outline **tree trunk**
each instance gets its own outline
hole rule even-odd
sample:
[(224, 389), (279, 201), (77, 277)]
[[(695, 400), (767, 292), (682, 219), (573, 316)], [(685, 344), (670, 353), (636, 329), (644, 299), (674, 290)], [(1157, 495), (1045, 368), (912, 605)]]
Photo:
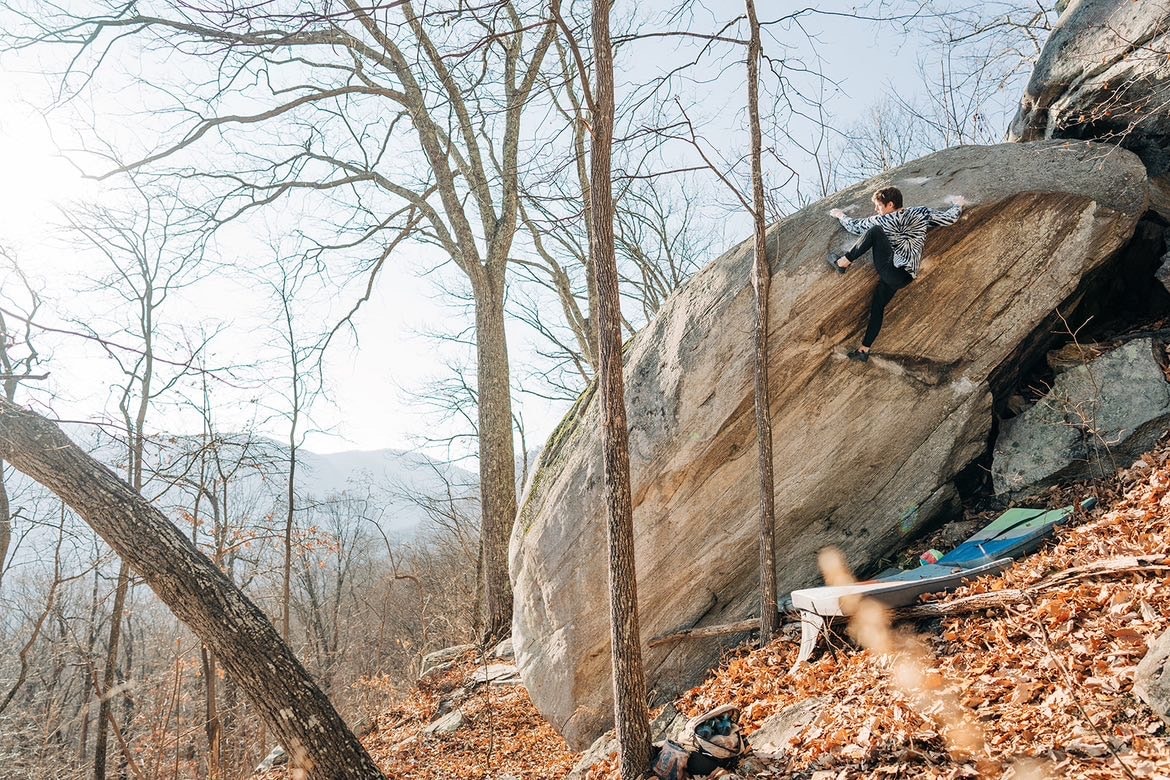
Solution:
[(487, 645), (510, 634), (512, 615), (512, 590), (508, 570), (508, 547), (517, 509), (511, 399), (509, 379), (510, 371), (504, 323), (504, 279), (485, 274), (487, 290), (476, 290), (476, 321), (480, 488), (482, 516), (480, 562), (484, 608), (483, 640)]
[(226, 672), (235, 679), (292, 756), (293, 766), (303, 769), (308, 780), (379, 778), (384, 777), (261, 611), (168, 520), (112, 472), (79, 449), (53, 423), (0, 399), (0, 456), (59, 496), (93, 528), (220, 659)]
[(614, 211), (611, 175), (614, 110), (613, 60), (609, 24), (610, 0), (593, 0), (593, 31), (595, 77), (591, 153), (591, 258), (598, 289), (597, 325), (599, 364), (598, 380), (603, 413), (604, 439), (604, 479), (607, 499), (612, 670), (616, 730), (620, 747), (621, 777), (625, 780), (637, 780), (649, 769), (650, 734), (645, 681), (640, 642), (626, 412), (624, 400), (620, 298), (613, 229)]
[(222, 729), (218, 708), (216, 659), (214, 653), (205, 645), (201, 645), (201, 663), (205, 686), (205, 708), (204, 727), (208, 745), (207, 766), (209, 780), (219, 780), (222, 776), (222, 758), (221, 751)]
[[(112, 611), (102, 686), (99, 695), (99, 711), (96, 726), (94, 766), (94, 780), (105, 780), (106, 774), (108, 735), (111, 721), (116, 717), (113, 711), (113, 700), (115, 695), (117, 662), (120, 643), (125, 600), (129, 582), (129, 573), (126, 562), (121, 560)], [(59, 496), (68, 503), (66, 496)]]
[(12, 529), (11, 511), (4, 472), (5, 468), (4, 462), (0, 459), (0, 587), (2, 585), (8, 553), (11, 545)]
[[(288, 643), (290, 635), (291, 591), (291, 577), (293, 534), (295, 518), (297, 451), (297, 425), (299, 414), (299, 403), (294, 400), (289, 439), (289, 470), (287, 482), (287, 509), (283, 534), (283, 554), (281, 600), (281, 617), (280, 632), (283, 640)], [(294, 399), (299, 395), (294, 386)]]
[(750, 129), (754, 239), (753, 285), (756, 307), (754, 328), (755, 340), (755, 388), (754, 401), (758, 448), (760, 508), (759, 523), (759, 555), (761, 607), (760, 644), (765, 645), (774, 637), (777, 626), (777, 587), (774, 532), (775, 524), (772, 432), (769, 414), (770, 404), (768, 366), (769, 353), (768, 334), (768, 304), (771, 272), (767, 254), (767, 241), (762, 164), (762, 145), (759, 106), (759, 65), (762, 53), (761, 34), (754, 0), (745, 0), (750, 30), (748, 58), (748, 102)]

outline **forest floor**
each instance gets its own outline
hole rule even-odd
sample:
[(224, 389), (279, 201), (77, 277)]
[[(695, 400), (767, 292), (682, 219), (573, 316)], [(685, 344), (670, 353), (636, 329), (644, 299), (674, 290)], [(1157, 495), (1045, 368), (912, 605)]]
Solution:
[[(769, 760), (753, 759), (751, 777), (788, 777), (821, 780), (856, 778), (1170, 778), (1170, 744), (1165, 723), (1131, 693), (1134, 670), (1152, 641), (1170, 627), (1170, 446), (1162, 445), (1110, 480), (1051, 493), (1051, 506), (1071, 503), (1091, 491), (1100, 499), (1094, 511), (1078, 513), (1044, 550), (1015, 564), (1001, 575), (981, 579), (935, 601), (959, 612), (977, 594), (983, 598), (979, 611), (894, 628), (851, 626), (861, 645), (845, 637), (790, 676), (797, 644), (785, 637), (757, 650), (748, 645), (731, 652), (705, 682), (679, 699), (676, 707), (688, 716), (728, 702), (740, 706), (748, 737), (768, 717), (810, 697), (825, 699), (818, 718), (795, 731)], [(365, 743), (389, 778), (535, 780), (565, 777), (577, 758), (534, 709), (523, 687), (479, 686), (462, 705), (467, 722), (453, 734), (423, 735), (443, 695), (463, 685), (477, 664), (470, 658), (464, 665), (425, 679), (416, 691), (382, 711)], [(589, 772), (593, 780), (617, 778), (612, 757)]]

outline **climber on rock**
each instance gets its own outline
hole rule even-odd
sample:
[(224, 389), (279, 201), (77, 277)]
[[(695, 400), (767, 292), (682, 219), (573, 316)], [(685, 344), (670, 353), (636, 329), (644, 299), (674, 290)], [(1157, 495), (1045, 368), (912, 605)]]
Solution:
[(868, 251), (872, 251), (874, 266), (879, 276), (879, 282), (871, 303), (868, 325), (860, 347), (848, 353), (850, 360), (865, 362), (882, 326), (885, 309), (896, 293), (915, 279), (919, 270), (926, 234), (930, 228), (954, 224), (967, 202), (962, 196), (949, 196), (946, 201), (951, 207), (941, 210), (922, 207), (903, 208), (903, 195), (897, 187), (886, 187), (876, 191), (872, 197), (875, 209), (875, 215), (861, 219), (850, 218), (840, 209), (830, 210), (829, 215), (838, 219), (846, 230), (862, 238), (845, 254), (830, 252), (827, 262), (839, 274), (844, 274), (852, 263)]

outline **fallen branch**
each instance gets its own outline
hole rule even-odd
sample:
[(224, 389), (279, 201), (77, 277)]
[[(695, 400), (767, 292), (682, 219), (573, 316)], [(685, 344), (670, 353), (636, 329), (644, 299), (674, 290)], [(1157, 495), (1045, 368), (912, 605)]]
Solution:
[(932, 602), (893, 610), (894, 620), (909, 620), (937, 618), (971, 613), (989, 609), (1001, 609), (1025, 602), (1033, 595), (1081, 580), (1107, 576), (1115, 577), (1127, 574), (1146, 574), (1170, 571), (1170, 560), (1162, 555), (1130, 556), (1106, 559), (1055, 573), (1025, 588), (1004, 590), (970, 595), (943, 602)]
[(655, 637), (649, 640), (648, 647), (654, 647), (671, 642), (690, 639), (717, 637), (757, 630), (760, 623), (759, 617), (754, 617), (741, 620), (733, 623), (690, 628)]
[[(930, 619), (965, 614), (991, 609), (1001, 609), (1027, 601), (1033, 594), (1077, 581), (1106, 576), (1118, 576), (1134, 573), (1170, 572), (1170, 557), (1162, 555), (1128, 556), (1106, 559), (1054, 573), (1026, 588), (1002, 590), (971, 595), (944, 602), (931, 602), (893, 610), (891, 615), (895, 621)], [(648, 647), (654, 647), (677, 641), (718, 637), (757, 630), (759, 625), (759, 617), (751, 617), (731, 623), (683, 629), (654, 637), (648, 641)]]

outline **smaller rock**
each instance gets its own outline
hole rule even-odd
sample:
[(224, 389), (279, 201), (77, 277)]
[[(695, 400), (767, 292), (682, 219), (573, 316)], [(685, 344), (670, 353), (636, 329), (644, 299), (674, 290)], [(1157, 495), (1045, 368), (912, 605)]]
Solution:
[(610, 730), (602, 735), (586, 750), (567, 776), (565, 780), (586, 780), (592, 767), (609, 756), (618, 754), (619, 747), (615, 730)]
[(514, 660), (515, 654), (511, 636), (501, 641), (489, 652), (488, 657), (503, 660)]
[(1105, 349), (1098, 345), (1090, 344), (1080, 344), (1076, 342), (1070, 342), (1059, 349), (1048, 352), (1046, 356), (1046, 361), (1053, 372), (1058, 374), (1071, 368), (1090, 362), (1105, 353)]
[(674, 703), (670, 702), (664, 706), (662, 711), (650, 724), (651, 742), (669, 739), (678, 740), (688, 720), (684, 713), (679, 712)]
[(1170, 631), (1167, 631), (1154, 641), (1145, 656), (1135, 670), (1133, 685), (1134, 694), (1148, 705), (1166, 723), (1170, 724), (1170, 671), (1167, 664), (1170, 659)]
[(522, 684), (518, 668), (513, 664), (491, 664), (477, 669), (470, 679), (471, 685), (489, 683), (495, 685), (511, 685)]
[(442, 671), (448, 668), (458, 659), (465, 654), (476, 649), (474, 644), (464, 644), (441, 649), (428, 654), (423, 658), (420, 667), (419, 680), (429, 674)]
[(1170, 422), (1170, 387), (1155, 353), (1162, 345), (1147, 337), (1134, 339), (1082, 365), (1076, 365), (1057, 375), (1049, 394), (1018, 416), (1004, 421), (994, 447), (992, 470), (994, 489), (998, 495), (1021, 495), (1054, 483), (1114, 473), (1123, 462), (1150, 448)]
[(1161, 257), (1161, 263), (1159, 267), (1155, 272), (1156, 279), (1170, 292), (1170, 252)]
[(281, 745), (276, 745), (270, 752), (254, 770), (254, 774), (261, 774), (270, 770), (278, 766), (282, 766), (288, 763), (289, 757), (286, 751)]
[(802, 701), (768, 717), (760, 724), (760, 728), (749, 737), (753, 752), (763, 758), (779, 756), (787, 752), (789, 741), (798, 734), (806, 726), (814, 721), (832, 701), (827, 697), (817, 697)]
[(465, 718), (463, 712), (457, 709), (428, 724), (422, 732), (427, 735), (443, 734), (452, 733), (458, 730), (465, 722)]

